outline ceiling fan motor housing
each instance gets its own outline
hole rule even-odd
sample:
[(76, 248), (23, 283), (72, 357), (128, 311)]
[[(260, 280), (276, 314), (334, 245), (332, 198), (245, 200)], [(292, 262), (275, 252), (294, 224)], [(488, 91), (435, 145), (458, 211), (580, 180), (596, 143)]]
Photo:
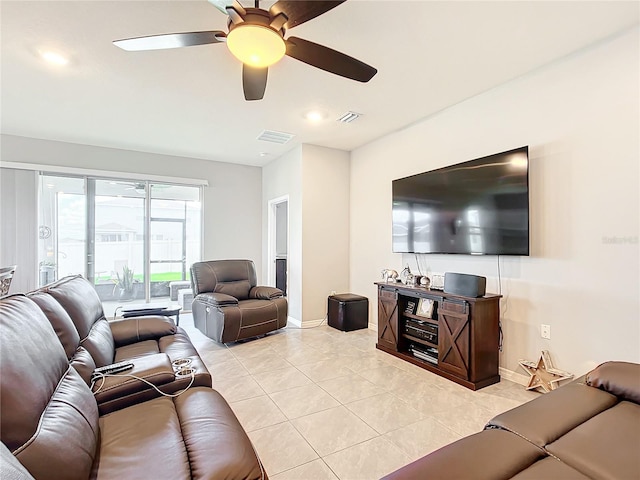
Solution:
[[(266, 27), (278, 33), (279, 35), (284, 36), (285, 32), (284, 26), (278, 29), (274, 28), (272, 25), (272, 18), (269, 12), (265, 10), (257, 8), (245, 8), (246, 14), (242, 15), (242, 22), (235, 23), (233, 18), (230, 14), (227, 24), (229, 31), (229, 33), (239, 26), (245, 24), (258, 25)], [(286, 21), (286, 16), (284, 16), (284, 21)], [(283, 15), (282, 13), (277, 16)]]

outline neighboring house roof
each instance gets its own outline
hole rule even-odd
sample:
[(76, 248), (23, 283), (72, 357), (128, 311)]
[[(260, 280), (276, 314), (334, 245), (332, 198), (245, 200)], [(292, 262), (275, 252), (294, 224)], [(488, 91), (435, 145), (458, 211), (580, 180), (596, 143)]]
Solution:
[(105, 224), (96, 226), (96, 232), (100, 233), (121, 232), (135, 232), (136, 230), (117, 223), (109, 223)]

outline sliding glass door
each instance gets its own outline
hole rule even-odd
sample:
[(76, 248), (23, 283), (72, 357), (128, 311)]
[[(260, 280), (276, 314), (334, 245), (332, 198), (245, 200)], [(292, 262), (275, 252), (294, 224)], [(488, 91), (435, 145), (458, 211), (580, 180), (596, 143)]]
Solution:
[(39, 179), (39, 220), (38, 237), (39, 285), (43, 286), (65, 276), (75, 274), (85, 274), (86, 256), (86, 232), (87, 228), (86, 213), (86, 187), (84, 178), (75, 178), (45, 175), (41, 175)]
[(88, 179), (89, 191), (93, 190), (94, 194), (89, 197), (94, 199), (93, 217), (93, 232), (87, 232), (93, 241), (89, 246), (87, 278), (94, 283), (102, 300), (118, 301), (145, 300), (144, 278), (145, 226), (145, 211), (146, 185), (142, 182), (134, 182), (93, 179)]
[(41, 174), (40, 199), (40, 238), (39, 242), (40, 284), (44, 285), (69, 274), (82, 274), (94, 284), (102, 301), (116, 305), (126, 302), (148, 302), (154, 300), (168, 300), (171, 281), (189, 281), (189, 266), (201, 258), (201, 188), (197, 187), (132, 180), (68, 177)]

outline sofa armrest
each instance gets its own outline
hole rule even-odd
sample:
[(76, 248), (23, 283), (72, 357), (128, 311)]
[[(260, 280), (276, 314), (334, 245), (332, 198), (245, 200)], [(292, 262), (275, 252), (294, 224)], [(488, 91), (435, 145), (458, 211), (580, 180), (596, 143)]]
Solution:
[(175, 380), (175, 374), (168, 355), (164, 353), (158, 354), (148, 355), (132, 359), (133, 369), (101, 378), (97, 379), (92, 387), (96, 401), (99, 405), (103, 403), (112, 401), (116, 399), (123, 399), (123, 403), (120, 408), (125, 407), (137, 402), (133, 401), (126, 402), (126, 398), (136, 393), (153, 388), (146, 383), (134, 377), (139, 377), (156, 386), (160, 386), (171, 382)]
[(490, 480), (511, 478), (545, 456), (543, 451), (527, 441), (511, 433), (498, 429), (483, 431), (461, 439), (443, 447), (385, 476), (381, 480), (409, 480), (420, 479), (441, 480), (455, 479), (460, 480)]
[(621, 399), (640, 404), (640, 364), (626, 362), (612, 361), (600, 365), (586, 375), (585, 383), (590, 386), (603, 390)]
[(254, 299), (259, 299), (270, 300), (276, 298), (282, 297), (284, 295), (283, 291), (279, 289), (274, 287), (264, 286), (255, 286), (257, 287), (252, 287), (249, 293), (249, 298)]
[(142, 341), (157, 339), (167, 335), (172, 335), (176, 333), (176, 326), (172, 319), (162, 316), (145, 316), (143, 317), (132, 317), (125, 319), (110, 321), (109, 323), (116, 347), (118, 347)]
[(238, 299), (230, 295), (219, 293), (210, 292), (206, 293), (202, 293), (196, 296), (195, 300), (196, 300), (206, 305), (214, 307), (237, 306), (238, 304)]

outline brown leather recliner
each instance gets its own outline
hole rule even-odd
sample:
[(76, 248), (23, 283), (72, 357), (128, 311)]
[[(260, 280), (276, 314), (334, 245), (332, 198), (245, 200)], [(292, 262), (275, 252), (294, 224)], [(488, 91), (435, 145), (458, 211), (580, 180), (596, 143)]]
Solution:
[(232, 342), (264, 334), (286, 326), (287, 322), (288, 304), (283, 292), (277, 288), (257, 285), (255, 266), (252, 260), (218, 260), (193, 263), (191, 269), (191, 279), (194, 297), (192, 311), (195, 326), (208, 337), (220, 343)]

